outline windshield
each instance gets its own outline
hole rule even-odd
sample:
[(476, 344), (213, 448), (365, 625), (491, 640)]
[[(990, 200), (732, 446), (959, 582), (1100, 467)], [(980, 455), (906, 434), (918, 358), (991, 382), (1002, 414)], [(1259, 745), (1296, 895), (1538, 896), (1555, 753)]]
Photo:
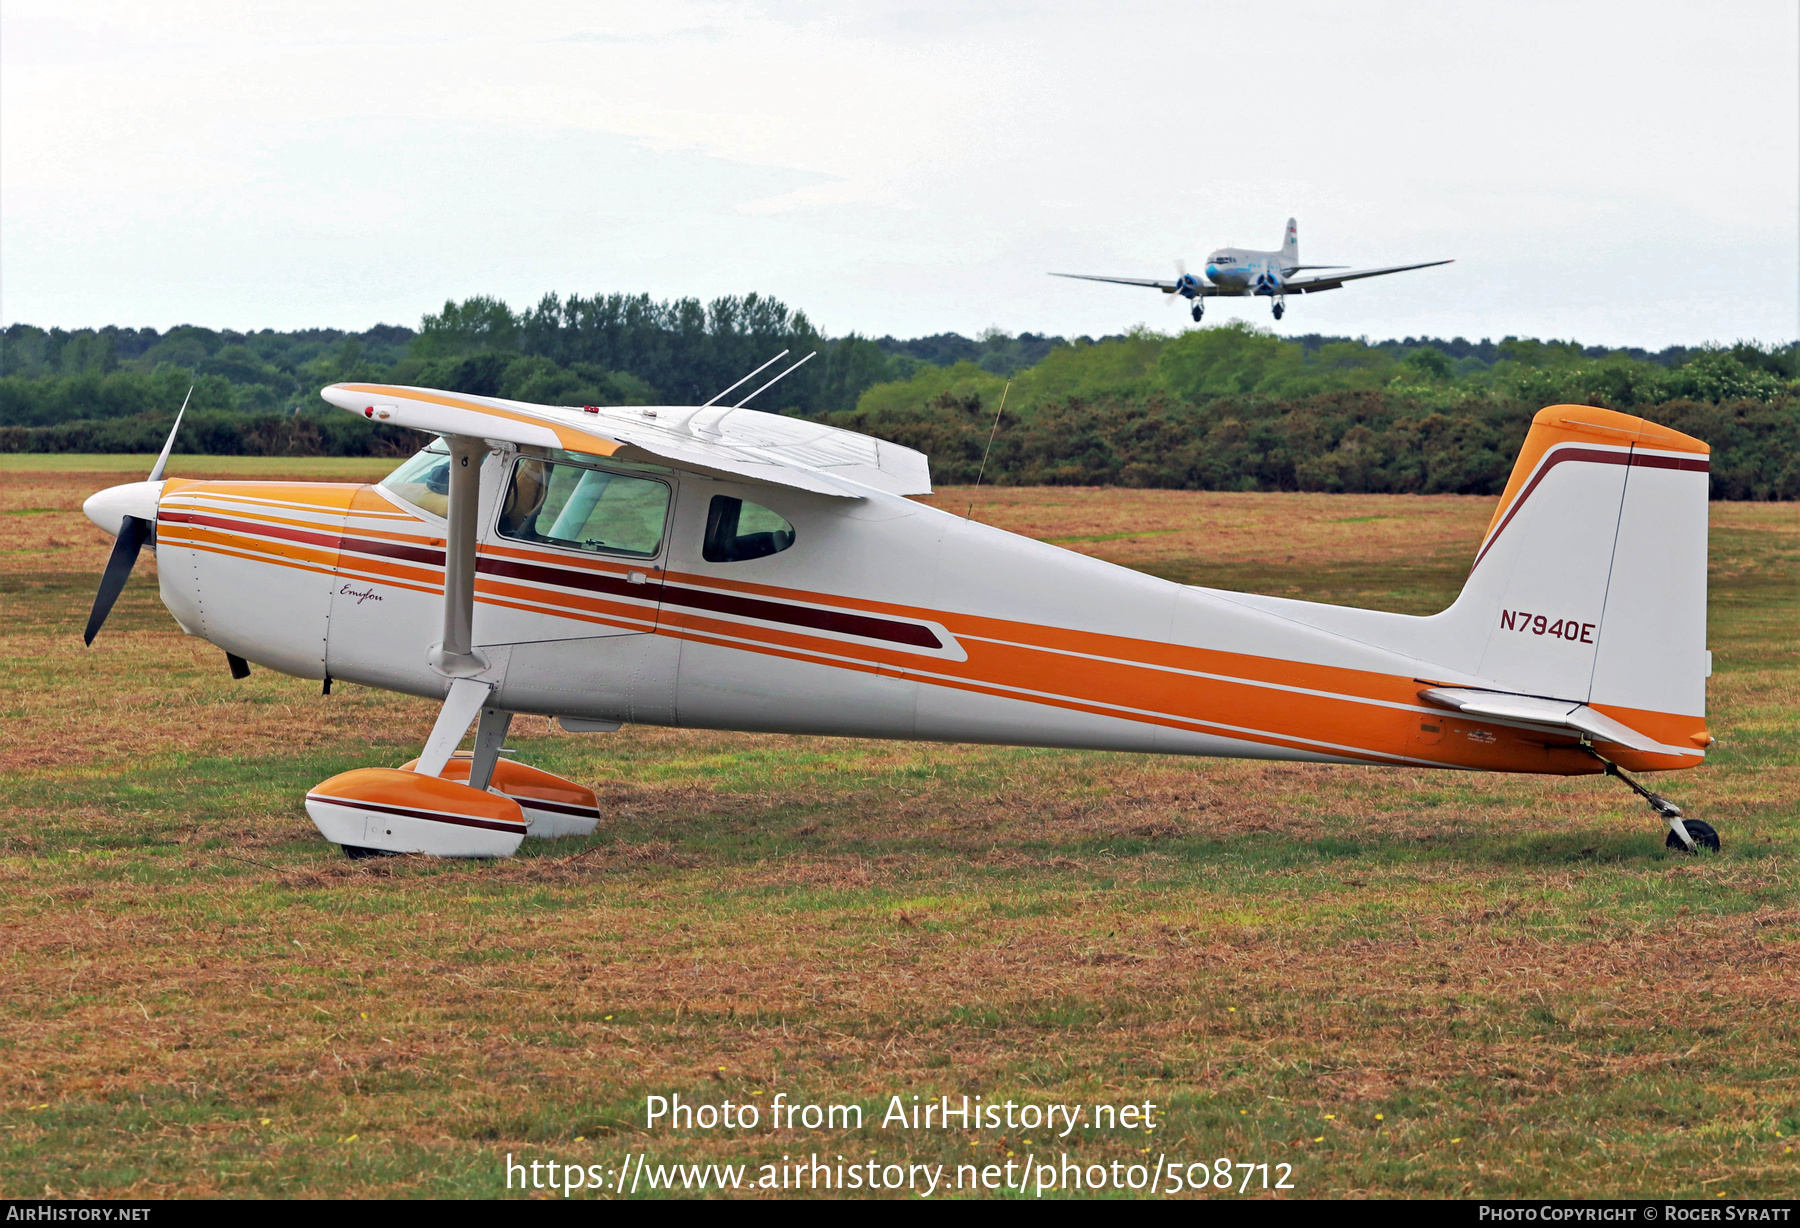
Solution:
[(414, 455), (379, 484), (402, 500), (436, 516), (447, 517), (450, 456), (446, 445), (440, 440)]

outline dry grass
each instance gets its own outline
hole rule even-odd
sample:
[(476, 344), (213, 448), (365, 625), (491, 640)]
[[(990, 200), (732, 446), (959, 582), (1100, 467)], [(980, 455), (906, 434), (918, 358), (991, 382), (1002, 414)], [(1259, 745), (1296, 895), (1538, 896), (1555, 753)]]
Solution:
[[(1044, 1148), (1042, 1138), (901, 1135), (872, 1128), (889, 1093), (1159, 1103), (1170, 1111), (1157, 1151), (1292, 1163), (1301, 1194), (1792, 1196), (1800, 1128), (1800, 898), (1792, 871), (1800, 836), (1794, 643), (1800, 527), (1792, 506), (1714, 506), (1714, 760), (1660, 785), (1723, 830), (1726, 855), (1697, 861), (1667, 855), (1649, 812), (1609, 783), (637, 729), (577, 738), (522, 720), (523, 757), (599, 786), (610, 818), (594, 839), (532, 844), (510, 863), (348, 862), (319, 840), (298, 803), (304, 787), (343, 767), (409, 758), (433, 717), (430, 705), (347, 686), (332, 696), (262, 671), (233, 684), (215, 650), (180, 636), (156, 602), (147, 559), (94, 651), (78, 635), (109, 542), (78, 516), (79, 499), (110, 476), (8, 473), (0, 489), (6, 654), (5, 813), (0, 860), (0, 1194), (371, 1195), (502, 1193), (501, 1156), (615, 1164), (627, 1146), (673, 1158), (763, 1160), (807, 1152), (951, 1162)], [(1429, 608), (1454, 593), (1491, 508), (1482, 500), (1008, 489), (980, 492), (977, 517), (1176, 578)], [(868, 1130), (719, 1139), (641, 1130), (646, 1093), (855, 1101), (876, 1110)], [(1140, 1155), (1124, 1135), (1075, 1136), (1084, 1162)]]

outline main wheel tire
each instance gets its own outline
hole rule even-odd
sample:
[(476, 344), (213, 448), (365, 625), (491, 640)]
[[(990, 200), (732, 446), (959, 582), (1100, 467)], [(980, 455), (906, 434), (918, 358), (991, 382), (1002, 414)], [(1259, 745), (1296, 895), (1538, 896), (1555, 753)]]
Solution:
[[(1720, 839), (1715, 829), (1704, 821), (1685, 817), (1682, 822), (1698, 848), (1703, 848), (1717, 853), (1721, 848)], [(1666, 847), (1677, 852), (1687, 853), (1691, 851), (1672, 829), (1668, 832), (1665, 842)]]
[(353, 860), (386, 857), (400, 855), (395, 852), (359, 846), (346, 845), (341, 846), (346, 856)]

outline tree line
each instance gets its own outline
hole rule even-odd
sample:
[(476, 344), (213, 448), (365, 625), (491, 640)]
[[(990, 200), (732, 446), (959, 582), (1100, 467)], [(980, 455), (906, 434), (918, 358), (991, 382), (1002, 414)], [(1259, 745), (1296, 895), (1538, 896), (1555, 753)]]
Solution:
[(1005, 394), (986, 481), (1220, 489), (1498, 493), (1533, 412), (1545, 405), (1572, 401), (1643, 413), (1712, 442), (1715, 497), (1800, 499), (1800, 344), (1675, 347), (1655, 353), (1522, 338), (1369, 340), (1311, 335), (1287, 339), (1241, 323), (1165, 335), (1145, 330), (1095, 339), (987, 332), (977, 337), (824, 337), (801, 312), (759, 294), (700, 300), (609, 294), (545, 298), (521, 312), (490, 296), (449, 302), (414, 328), (386, 325), (367, 330), (43, 329), (17, 323), (0, 332), (0, 451), (150, 451), (160, 447), (174, 409), (193, 386), (182, 450), (246, 454), (405, 454), (418, 444), (413, 433), (363, 422), (323, 405), (316, 390), (343, 379), (408, 384), (550, 404), (693, 404), (707, 399), (784, 348), (790, 356), (726, 399), (733, 401), (808, 352), (818, 356), (752, 402), (758, 409), (807, 416), (918, 447), (929, 454), (939, 483), (973, 480)]

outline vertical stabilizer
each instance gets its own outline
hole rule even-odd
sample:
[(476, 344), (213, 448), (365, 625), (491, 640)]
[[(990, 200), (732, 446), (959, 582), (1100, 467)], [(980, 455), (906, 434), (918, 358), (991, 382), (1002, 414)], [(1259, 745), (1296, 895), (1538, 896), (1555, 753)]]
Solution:
[(1705, 680), (1711, 670), (1705, 643), (1709, 446), (1698, 440), (1634, 416), (1588, 406), (1561, 405), (1537, 413), (1459, 600), (1440, 617), (1454, 634), (1456, 664), (1501, 692), (1583, 702), (1666, 745), (1670, 754), (1697, 755), (1709, 740), (1704, 731)]
[(1290, 218), (1287, 223), (1281, 250), (1280, 264), (1285, 268), (1293, 268), (1299, 264), (1296, 219)]

